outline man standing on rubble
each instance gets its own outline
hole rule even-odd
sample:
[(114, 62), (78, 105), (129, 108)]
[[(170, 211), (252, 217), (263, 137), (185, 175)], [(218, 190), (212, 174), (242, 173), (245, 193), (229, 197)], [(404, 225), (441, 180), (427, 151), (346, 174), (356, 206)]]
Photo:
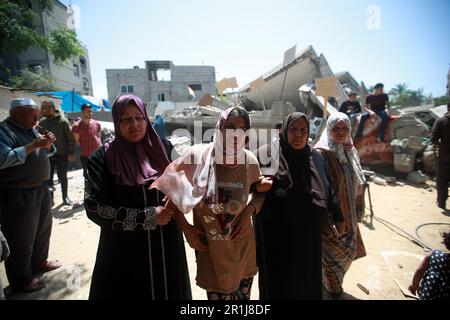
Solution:
[(448, 198), (448, 186), (450, 179), (450, 102), (447, 106), (447, 113), (435, 121), (432, 131), (432, 137), (431, 142), (439, 151), (437, 165), (437, 204), (439, 208), (446, 210), (446, 202)]
[[(371, 115), (375, 114), (381, 118), (381, 125), (378, 136), (379, 136), (379, 142), (384, 142), (384, 135), (389, 119), (389, 97), (383, 92), (384, 86), (382, 83), (377, 83), (374, 88), (374, 93), (368, 95), (365, 102), (366, 108)], [(361, 126), (365, 125), (361, 121)]]

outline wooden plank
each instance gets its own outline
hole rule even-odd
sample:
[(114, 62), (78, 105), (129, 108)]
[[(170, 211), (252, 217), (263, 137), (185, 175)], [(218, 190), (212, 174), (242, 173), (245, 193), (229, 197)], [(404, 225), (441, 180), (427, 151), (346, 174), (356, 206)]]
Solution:
[(315, 81), (316, 86), (315, 95), (318, 96), (327, 97), (336, 96), (338, 95), (337, 84), (337, 79), (334, 77), (329, 77), (325, 78), (317, 79)]

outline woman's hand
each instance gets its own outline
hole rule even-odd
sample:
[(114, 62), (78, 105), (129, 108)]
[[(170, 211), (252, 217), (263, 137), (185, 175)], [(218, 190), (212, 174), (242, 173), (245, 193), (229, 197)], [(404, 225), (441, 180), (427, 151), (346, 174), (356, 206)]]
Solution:
[(342, 235), (344, 233), (345, 227), (344, 223), (342, 222), (340, 223), (336, 223), (336, 225), (335, 226), (338, 233), (338, 235)]
[[(208, 249), (206, 244), (202, 241), (201, 236), (202, 235), (204, 236), (205, 234), (196, 228), (187, 221), (185, 216), (182, 212), (177, 210), (174, 217), (181, 228), (183, 232), (190, 247), (198, 251), (205, 251)], [(167, 203), (166, 206), (172, 206)]]
[(168, 201), (164, 207), (160, 206), (156, 207), (156, 220), (158, 225), (165, 225), (170, 222), (170, 221), (177, 212), (177, 210), (173, 208), (170, 201)]
[(418, 285), (412, 284), (408, 287), (408, 288), (410, 292), (414, 295), (417, 295), (418, 287)]
[(236, 219), (236, 221), (233, 227), (233, 229), (230, 235), (230, 237), (232, 240), (236, 239), (240, 239), (242, 236), (247, 235), (249, 230), (250, 230), (252, 225), (250, 219), (256, 211), (255, 205), (249, 204), (239, 215)]
[(255, 187), (256, 191), (261, 192), (259, 193), (264, 193), (268, 192), (272, 188), (273, 182), (273, 178), (270, 176), (262, 176), (259, 181), (255, 183)]
[(167, 209), (172, 210), (176, 212), (178, 212), (179, 211), (177, 207), (173, 202), (169, 200), (167, 196), (163, 199), (163, 203), (164, 201), (165, 203), (164, 207)]

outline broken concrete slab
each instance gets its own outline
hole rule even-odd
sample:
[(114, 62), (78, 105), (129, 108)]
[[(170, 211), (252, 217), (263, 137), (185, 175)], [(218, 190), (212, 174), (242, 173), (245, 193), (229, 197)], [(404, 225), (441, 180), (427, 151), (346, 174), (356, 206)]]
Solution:
[[(313, 83), (315, 79), (334, 76), (334, 73), (323, 55), (318, 55), (312, 46), (310, 46), (295, 56), (295, 58), (287, 65), (280, 64), (264, 74), (260, 78), (264, 81), (258, 90), (253, 90), (249, 83), (239, 90), (241, 97), (245, 97), (256, 104), (261, 111), (263, 108), (261, 101), (264, 101), (266, 106), (270, 106), (278, 100), (291, 101), (294, 106), (299, 108), (304, 106), (298, 94), (298, 88), (307, 83)], [(340, 81), (338, 87), (339, 94), (335, 97), (340, 105), (347, 99), (346, 93)]]
[(222, 109), (211, 106), (200, 106), (199, 105), (198, 110), (202, 115), (215, 116), (219, 117), (218, 116), (224, 111)]
[(404, 153), (408, 144), (408, 140), (406, 139), (395, 139), (391, 141), (392, 152), (395, 154), (400, 154)]
[(375, 176), (372, 180), (375, 184), (385, 186), (387, 185), (387, 181), (384, 179), (378, 176)]
[(418, 184), (422, 184), (426, 182), (427, 178), (421, 171), (413, 171), (415, 172), (410, 172), (407, 176), (407, 180), (413, 183)]
[(406, 152), (407, 153), (414, 153), (416, 154), (421, 153), (425, 150), (426, 146), (426, 145), (423, 138), (415, 136), (410, 136), (407, 141)]
[(219, 98), (211, 95), (209, 94), (205, 94), (200, 100), (197, 104), (198, 106), (203, 107), (211, 106), (217, 108), (222, 109), (220, 110), (224, 110), (229, 107), (228, 106), (226, 103)]
[(395, 121), (389, 122), (389, 127), (390, 137), (393, 139), (407, 139), (412, 136), (419, 137), (430, 137), (430, 130), (428, 126), (420, 120), (413, 115), (404, 115), (406, 116), (401, 116)]
[(430, 112), (436, 119), (443, 116), (448, 112), (447, 109), (447, 105), (440, 105), (442, 106), (437, 106), (431, 109)]
[(423, 169), (426, 174), (432, 175), (436, 175), (436, 155), (434, 149), (432, 145), (428, 145), (423, 154), (422, 159)]
[(396, 179), (395, 177), (385, 176), (384, 178), (386, 182), (390, 184), (394, 184), (396, 183)]
[(403, 173), (409, 173), (413, 171), (414, 167), (415, 159), (415, 155), (413, 154), (407, 154), (404, 153), (400, 154), (394, 154), (394, 168), (396, 172)]
[(271, 115), (274, 117), (278, 118), (283, 119), (289, 114), (297, 110), (295, 108), (290, 101), (275, 101), (271, 106)]

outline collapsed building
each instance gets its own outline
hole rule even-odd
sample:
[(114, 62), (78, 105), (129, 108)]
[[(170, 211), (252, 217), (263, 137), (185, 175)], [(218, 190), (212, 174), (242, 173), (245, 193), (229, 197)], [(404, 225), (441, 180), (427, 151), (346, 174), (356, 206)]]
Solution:
[[(272, 129), (290, 113), (294, 111), (300, 111), (306, 113), (313, 119), (323, 117), (323, 98), (308, 94), (313, 93), (315, 79), (335, 76), (324, 56), (316, 53), (313, 47), (309, 47), (297, 54), (289, 63), (276, 66), (261, 76), (262, 83), (258, 90), (252, 89), (251, 84), (244, 85), (231, 97), (216, 97), (209, 95), (205, 96), (199, 103), (180, 110), (167, 110), (163, 115), (167, 130), (171, 132), (179, 128), (185, 128), (193, 133), (194, 121), (202, 121), (203, 130), (214, 128), (220, 110), (226, 109), (229, 105), (239, 103), (249, 111), (253, 129)], [(361, 92), (355, 79), (347, 72), (340, 72), (339, 77), (342, 81), (337, 83), (338, 96), (331, 97), (329, 108), (337, 109), (340, 104), (346, 100), (348, 91)], [(312, 120), (313, 130), (317, 134), (321, 128), (322, 120), (318, 123)]]
[[(281, 64), (275, 67), (261, 76), (264, 82), (258, 90), (252, 90), (251, 85), (247, 84), (239, 90), (241, 99), (246, 103), (250, 105), (254, 102), (259, 110), (265, 109), (261, 101), (264, 101), (265, 105), (269, 107), (278, 101), (289, 101), (298, 111), (307, 112), (308, 110), (301, 100), (297, 90), (304, 84), (313, 84), (316, 79), (335, 76), (323, 54), (317, 55), (313, 47), (309, 47), (297, 54), (293, 60), (285, 65)], [(335, 98), (339, 104), (343, 103), (347, 97), (343, 84), (339, 84), (338, 88), (339, 94)]]
[[(258, 78), (259, 84), (257, 90), (250, 83), (240, 88), (237, 93), (227, 98), (207, 95), (196, 104), (180, 110), (165, 112), (164, 119), (169, 133), (178, 128), (184, 128), (193, 134), (195, 122), (201, 121), (203, 131), (214, 127), (220, 112), (231, 105), (239, 103), (249, 111), (252, 125), (256, 130), (273, 128), (293, 111), (303, 112), (310, 117), (310, 143), (315, 145), (326, 126), (324, 118), (324, 105), (329, 114), (335, 113), (346, 99), (349, 92), (356, 92), (364, 111), (365, 97), (369, 94), (363, 82), (358, 83), (348, 71), (336, 73), (333, 72), (323, 54), (318, 55), (312, 46), (295, 55), (293, 60), (286, 64), (280, 64)], [(436, 119), (445, 113), (445, 106), (437, 107), (427, 105), (407, 108), (391, 107), (391, 117), (385, 133), (385, 141), (381, 142), (376, 140), (381, 121), (375, 114), (366, 121), (363, 131), (363, 138), (354, 138), (354, 144), (358, 151), (363, 165), (369, 166), (381, 164), (389, 166), (399, 175), (408, 175), (419, 168), (428, 174), (435, 175), (435, 155), (430, 145), (431, 129)], [(322, 96), (316, 95), (316, 80), (328, 77), (336, 77), (336, 94), (326, 101)], [(351, 132), (354, 134), (360, 118)]]

